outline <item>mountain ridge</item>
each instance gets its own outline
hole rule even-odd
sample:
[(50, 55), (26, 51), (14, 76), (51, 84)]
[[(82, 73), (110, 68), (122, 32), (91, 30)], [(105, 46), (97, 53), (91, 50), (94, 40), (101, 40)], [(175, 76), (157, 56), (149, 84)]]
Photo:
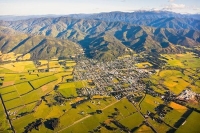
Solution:
[[(172, 53), (180, 53), (185, 51), (178, 46), (179, 45), (189, 47), (199, 46), (200, 42), (200, 31), (194, 29), (174, 28), (179, 26), (175, 25), (174, 24), (173, 28), (165, 28), (136, 25), (131, 24), (123, 22), (111, 22), (98, 20), (88, 19), (78, 19), (67, 17), (61, 17), (57, 18), (43, 18), (33, 19), (14, 21), (6, 22), (8, 21), (1, 21), (0, 25), (14, 29), (18, 32), (22, 32), (26, 34), (39, 35), (56, 38), (64, 40), (69, 40), (79, 44), (82, 46), (85, 52), (88, 57), (97, 59), (102, 60), (110, 60), (117, 57), (122, 55), (124, 53), (137, 52), (141, 52), (155, 50), (159, 52)], [(163, 21), (162, 18), (158, 23)], [(130, 48), (131, 50), (126, 51)], [(197, 28), (199, 26), (197, 23)]]
[[(30, 52), (32, 60), (33, 59), (47, 59), (50, 57), (58, 57), (56, 58), (63, 57), (69, 57), (69, 56), (82, 54), (82, 52), (81, 47), (77, 44), (68, 40), (57, 39), (55, 38), (39, 35), (31, 35), (23, 33), (19, 33), (5, 34), (0, 31), (0, 49), (2, 52), (3, 53), (8, 53), (13, 52), (17, 54), (21, 54), (24, 55)], [(1, 26), (0, 29), (2, 29)]]

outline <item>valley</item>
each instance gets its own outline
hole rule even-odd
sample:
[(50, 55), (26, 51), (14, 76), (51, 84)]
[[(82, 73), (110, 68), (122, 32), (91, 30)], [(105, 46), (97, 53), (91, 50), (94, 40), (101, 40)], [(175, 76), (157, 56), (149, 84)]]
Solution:
[[(157, 68), (153, 68), (155, 63), (144, 56), (135, 54), (122, 56), (110, 62), (100, 62), (96, 60), (83, 58), (85, 57), (65, 60), (59, 60), (55, 58), (47, 60), (21, 61), (7, 63), (0, 65), (1, 73), (0, 72), (1, 84), (0, 90), (1, 96), (1, 102), (6, 110), (1, 109), (1, 118), (6, 118), (5, 114), (8, 114), (8, 120), (2, 119), (0, 129), (9, 132), (101, 132), (173, 132), (175, 131), (180, 132), (190, 126), (192, 117), (200, 117), (200, 106), (199, 102), (200, 97), (199, 92), (200, 84), (199, 65), (200, 59), (193, 53), (188, 53), (184, 54), (164, 54), (159, 57), (167, 63)], [(196, 128), (193, 129), (194, 133), (198, 128), (198, 123), (193, 123)], [(56, 124), (52, 125), (53, 120)], [(194, 63), (189, 63), (191, 61)]]
[[(199, 133), (200, 105), (200, 14), (188, 14), (173, 12), (166, 10), (147, 10), (142, 10), (127, 12), (114, 11), (89, 14), (70, 14), (62, 15), (58, 14), (19, 16), (6, 15), (0, 16), (0, 128), (0, 132), (7, 133), (59, 133), (134, 133), (181, 133), (186, 132), (195, 133)], [(194, 7), (174, 4), (172, 0), (167, 2), (172, 4), (168, 8), (175, 7), (179, 9)], [(128, 1), (124, 0), (120, 2), (120, 7)], [(64, 11), (70, 7), (65, 5)], [(75, 9), (79, 9), (76, 3)], [(80, 9), (86, 6), (80, 5)], [(105, 2), (101, 1), (99, 5)]]

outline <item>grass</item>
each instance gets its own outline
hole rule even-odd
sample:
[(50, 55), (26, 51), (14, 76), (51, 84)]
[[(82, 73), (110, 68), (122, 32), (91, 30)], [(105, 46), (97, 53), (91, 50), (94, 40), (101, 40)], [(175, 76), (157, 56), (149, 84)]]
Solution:
[(136, 67), (140, 68), (144, 68), (151, 67), (153, 65), (151, 63), (147, 62), (143, 62), (135, 64)]
[(77, 96), (76, 89), (77, 88), (82, 88), (87, 86), (88, 85), (87, 81), (75, 81), (77, 82), (73, 82), (60, 84), (58, 89), (61, 94), (66, 97), (70, 97), (75, 96), (76, 97)]
[(146, 95), (146, 96), (143, 101), (142, 100), (140, 107), (141, 105), (141, 112), (145, 114), (147, 113), (147, 111), (155, 112), (155, 107), (156, 107), (160, 104), (164, 102), (159, 98), (157, 97), (153, 97), (149, 95)]
[(16, 92), (18, 91), (16, 91), (2, 95), (3, 100), (6, 101), (14, 99), (19, 97), (18, 93)]
[(16, 107), (23, 105), (22, 100), (21, 98), (18, 98), (16, 99), (4, 102), (7, 110), (9, 110)]
[(158, 123), (150, 118), (147, 120), (151, 123), (158, 133), (165, 133), (170, 130), (170, 127), (169, 127), (163, 123), (162, 124)]
[(189, 79), (189, 76), (193, 75), (192, 74), (188, 72), (188, 69), (183, 71), (185, 72), (183, 73), (179, 72), (181, 71), (175, 70), (163, 70), (161, 71), (157, 74), (152, 75), (149, 80), (153, 83), (152, 87), (151, 88), (158, 92), (162, 93), (163, 94), (166, 90), (162, 87), (165, 87), (174, 93), (178, 95), (179, 94), (187, 87), (189, 87), (194, 91), (198, 93), (200, 92), (200, 90), (196, 88), (198, 88), (198, 86), (190, 84), (192, 83), (192, 80)]
[(71, 131), (75, 132), (80, 133), (78, 132), (84, 133), (88, 133), (88, 132), (93, 130), (94, 129), (99, 125), (100, 125), (99, 121), (101, 121), (100, 115), (95, 115), (86, 119), (81, 122), (78, 123), (74, 126), (70, 127), (63, 131), (62, 131), (63, 133), (68, 132), (73, 132)]
[(41, 90), (42, 89), (39, 89), (32, 91), (30, 93), (26, 93), (28, 94), (22, 96), (23, 102), (24, 104), (28, 104), (29, 103), (34, 102), (40, 99), (40, 98), (43, 94)]
[(59, 89), (59, 91), (63, 96), (68, 97), (76, 97), (77, 96), (76, 89), (74, 88), (65, 88), (63, 89)]
[(69, 67), (74, 67), (76, 64), (76, 62), (72, 61), (66, 61), (66, 66)]
[(9, 73), (8, 75), (8, 73), (4, 75), (4, 82), (9, 81), (13, 81), (17, 78), (15, 77), (18, 77), (18, 74), (13, 74)]
[[(76, 121), (84, 117), (87, 114), (83, 115), (80, 115), (80, 112), (83, 111), (86, 113), (88, 113), (93, 110), (96, 110), (98, 107), (89, 102), (85, 102), (87, 103), (82, 104), (75, 109), (69, 109), (66, 114), (61, 117), (60, 120), (62, 124), (61, 125), (62, 128), (72, 124)], [(83, 123), (86, 123), (84, 124), (88, 123), (88, 125), (96, 121), (87, 121), (87, 120), (85, 121), (84, 119)], [(76, 128), (80, 130), (79, 125), (75, 125), (75, 129)], [(90, 108), (88, 107), (89, 105), (90, 107)], [(65, 120), (67, 119), (68, 121)], [(97, 121), (99, 120), (95, 120)], [(85, 131), (87, 131), (86, 129)], [(67, 132), (66, 130), (65, 132)], [(74, 117), (71, 117), (72, 116)]]
[(3, 95), (7, 93), (8, 93), (16, 91), (15, 87), (13, 86), (7, 86), (9, 87), (2, 88), (0, 89), (0, 93)]
[(55, 67), (60, 67), (59, 63), (57, 62), (59, 61), (51, 61), (50, 60), (49, 65), (50, 68)]
[(142, 116), (141, 117), (141, 113), (140, 115), (137, 111), (137, 113), (134, 113), (134, 114), (127, 117), (121, 120), (120, 123), (124, 125), (130, 129), (130, 130), (136, 127), (140, 127), (138, 126), (141, 125), (144, 120)]
[[(60, 117), (61, 122), (59, 130), (67, 125), (69, 125), (78, 120), (84, 117), (85, 116), (79, 115), (80, 111), (89, 112), (89, 110), (94, 111), (98, 108), (97, 103), (97, 101), (95, 105), (88, 101), (89, 102), (84, 103), (77, 107), (77, 109), (70, 109), (69, 102), (67, 102), (65, 106), (54, 106), (50, 108), (46, 105), (45, 106), (45, 102), (41, 102), (43, 103), (38, 107), (36, 112), (30, 115), (26, 116), (24, 116), (28, 119), (26, 125), (24, 122), (25, 119), (22, 119), (19, 124), (16, 122), (20, 122), (18, 121), (14, 120), (14, 126), (19, 129), (17, 129), (18, 132), (22, 132), (23, 128), (21, 127), (25, 127), (27, 124), (33, 121), (38, 118), (42, 118), (40, 117), (47, 119), (55, 117)], [(84, 130), (86, 133), (87, 129), (88, 131), (96, 127), (96, 125), (99, 125), (99, 121), (101, 121), (101, 115), (96, 115), (98, 116), (91, 117), (83, 121), (83, 123), (86, 123), (86, 125), (82, 124), (85, 126), (86, 130)], [(66, 129), (64, 132), (65, 132), (72, 129), (74, 133), (74, 131), (80, 131), (80, 125), (78, 125), (82, 123), (77, 123), (75, 127)], [(53, 131), (44, 128), (44, 124), (40, 129), (42, 129), (39, 131), (51, 132)], [(101, 100), (102, 105), (103, 104), (102, 108), (103, 107), (107, 106), (102, 103), (108, 104), (110, 104), (109, 99), (107, 102), (103, 100)], [(63, 109), (67, 109), (67, 112), (64, 116), (63, 113)], [(87, 106), (89, 105), (92, 109), (91, 109)], [(61, 117), (59, 116), (63, 116)], [(77, 128), (78, 126), (79, 128)], [(34, 131), (36, 131), (35, 129)], [(32, 118), (32, 121), (31, 120)], [(88, 123), (90, 124), (87, 124)]]
[(24, 61), (22, 62), (8, 63), (9, 64), (0, 65), (1, 68), (5, 68), (11, 71), (18, 72), (26, 72), (31, 69), (36, 69), (33, 62), (31, 61)]
[[(18, 114), (26, 112), (31, 112), (35, 106), (36, 104), (36, 102), (33, 103), (25, 105), (27, 106), (23, 106), (16, 108), (13, 109), (8, 111), (12, 112), (16, 112)], [(11, 115), (10, 114), (11, 119), (13, 117), (16, 117)]]
[(156, 85), (158, 86), (151, 86), (151, 87), (154, 91), (159, 93), (163, 94), (167, 91), (160, 85)]
[(24, 94), (33, 90), (33, 89), (28, 82), (24, 82), (26, 83), (23, 83), (15, 85), (16, 88), (19, 94), (20, 95)]
[(193, 113), (187, 118), (185, 123), (184, 124), (183, 126), (182, 124), (176, 132), (179, 133), (188, 133), (186, 132), (194, 133), (198, 133), (199, 132), (200, 122), (199, 124), (200, 114), (198, 113), (193, 111)]
[[(99, 123), (102, 122), (103, 122), (108, 119), (108, 115), (111, 115), (111, 113), (115, 112), (114, 108), (116, 108), (119, 110), (120, 114), (118, 118), (119, 119), (124, 117), (127, 118), (131, 115), (129, 114), (136, 111), (136, 110), (133, 106), (127, 99), (123, 99), (120, 101), (114, 104), (109, 107), (105, 108), (108, 105), (116, 101), (113, 99), (108, 99), (107, 101), (101, 100), (101, 105), (103, 101), (106, 102), (104, 106), (98, 107), (98, 105), (95, 105), (91, 106), (92, 105), (94, 103), (90, 103), (90, 104), (87, 102), (83, 104), (85, 107), (82, 106), (77, 108), (78, 109), (69, 110), (66, 115), (65, 115), (61, 117), (61, 121), (68, 119), (68, 121), (65, 121), (65, 125), (61, 125), (61, 129), (67, 126), (68, 126), (75, 121), (83, 117), (84, 116), (78, 115), (80, 111), (88, 112), (88, 110), (89, 110), (103, 109), (103, 113), (102, 114), (98, 114), (92, 115), (92, 116), (85, 119), (80, 122), (79, 122), (74, 125), (69, 127), (62, 131), (63, 133), (66, 132), (72, 132), (70, 131), (77, 132), (86, 132), (91, 131), (101, 124)], [(73, 112), (74, 116), (70, 119), (69, 119), (72, 112)], [(87, 107), (88, 103), (91, 108), (91, 109)], [(104, 129), (105, 132), (108, 132), (108, 130)], [(134, 116), (137, 117), (137, 116), (138, 115)], [(98, 102), (93, 102), (96, 103)]]
[(138, 128), (135, 132), (138, 133), (153, 133), (153, 130), (149, 127), (145, 125), (142, 125), (142, 126)]
[(194, 58), (196, 57), (193, 53), (189, 53), (189, 52), (185, 54), (163, 54), (162, 56), (168, 59), (169, 60), (166, 60), (168, 64), (166, 65), (171, 66), (176, 66), (184, 68), (194, 68), (199, 67), (200, 61), (200, 59), (198, 58)]
[(186, 110), (181, 112), (177, 110), (173, 109), (175, 110), (172, 110), (166, 114), (165, 118), (164, 119), (165, 122), (172, 126), (174, 126), (175, 123), (179, 120)]
[(0, 73), (9, 73), (14, 72), (6, 68), (0, 67)]
[(39, 79), (34, 80), (30, 82), (33, 86), (36, 90), (37, 89), (42, 86), (48, 83), (56, 80), (57, 78), (53, 75), (51, 76), (50, 76)]
[[(51, 72), (39, 73), (36, 71), (32, 74), (28, 73), (28, 70), (37, 70), (36, 69), (32, 61), (23, 61), (25, 62), (8, 63), (10, 64), (0, 65), (0, 75), (4, 77), (4, 81), (2, 81), (4, 85), (0, 89), (0, 93), (3, 94), (3, 98), (5, 103), (6, 109), (11, 111), (10, 118), (15, 118), (19, 114), (27, 112), (31, 112), (36, 105), (37, 101), (44, 95), (49, 92), (53, 90), (55, 85), (61, 82), (63, 75), (65, 80), (68, 79), (73, 79), (72, 72), (73, 66), (77, 64), (73, 61), (67, 63), (70, 68), (63, 72)], [(23, 132), (25, 126), (39, 118), (47, 119), (55, 117), (59, 117), (63, 115), (65, 110), (69, 110), (71, 107), (70, 102), (66, 102), (63, 106), (54, 106), (50, 107), (43, 101), (41, 105), (37, 107), (36, 111), (30, 114), (31, 115), (26, 115), (18, 119), (12, 121), (13, 125), (17, 132)], [(93, 108), (92, 111), (98, 107), (100, 106), (94, 105), (88, 101), (87, 105), (81, 105), (79, 109), (75, 111), (71, 110), (70, 116), (66, 118), (70, 119), (74, 115), (75, 115), (74, 121), (79, 119), (83, 117), (79, 113), (82, 108), (86, 111), (90, 111), (92, 110), (88, 110), (88, 104)], [(73, 93), (77, 95), (75, 89), (73, 90), (73, 88), (77, 88), (81, 88), (88, 85), (87, 81), (78, 81), (73, 83), (73, 85), (67, 84), (67, 87), (74, 86), (71, 88), (73, 91), (68, 92), (69, 94)], [(1, 118), (0, 123), (0, 130), (3, 129), (6, 133), (5, 126), (5, 122), (6, 122), (3, 118), (5, 114), (0, 110), (0, 114)], [(49, 63), (50, 67), (58, 67), (63, 70), (59, 65), (58, 61), (50, 61)], [(42, 125), (41, 130), (39, 131), (46, 132), (54, 132)], [(102, 100), (101, 104), (103, 108), (107, 103)], [(42, 64), (48, 63), (44, 59), (41, 63)], [(27, 82), (30, 81), (31, 85)], [(62, 119), (65, 121), (67, 119)], [(13, 112), (15, 112), (15, 116)], [(17, 73), (10, 73), (15, 72)]]
[(15, 130), (17, 131), (15, 132), (24, 132), (24, 127), (25, 127), (30, 123), (34, 121), (35, 121), (36, 117), (35, 119), (32, 114), (28, 115), (27, 115), (23, 117), (22, 117), (19, 119), (17, 119), (13, 121), (12, 122), (13, 125)]
[(51, 110), (51, 108), (46, 105), (45, 102), (41, 102), (43, 103), (37, 108), (37, 111), (32, 115), (36, 118), (46, 118)]
[(3, 108), (2, 102), (0, 100), (0, 119), (1, 117), (0, 122), (0, 132), (4, 132), (7, 133), (12, 131), (6, 130), (10, 127), (9, 124), (7, 118), (6, 120), (6, 116), (5, 112)]

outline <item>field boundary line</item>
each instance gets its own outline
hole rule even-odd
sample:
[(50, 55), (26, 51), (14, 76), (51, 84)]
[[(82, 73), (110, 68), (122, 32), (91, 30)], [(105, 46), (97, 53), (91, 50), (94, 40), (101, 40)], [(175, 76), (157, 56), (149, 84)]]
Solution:
[(9, 123), (10, 127), (13, 131), (15, 133), (15, 132), (14, 128), (10, 119), (7, 111), (2, 97), (0, 93), (0, 97), (4, 110), (7, 117), (7, 119)]

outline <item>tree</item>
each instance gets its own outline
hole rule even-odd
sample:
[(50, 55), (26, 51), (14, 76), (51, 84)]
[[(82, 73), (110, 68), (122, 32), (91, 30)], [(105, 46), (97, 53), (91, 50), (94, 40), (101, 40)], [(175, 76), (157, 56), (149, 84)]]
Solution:
[(59, 118), (53, 118), (52, 120), (51, 118), (51, 123), (50, 124), (53, 130), (58, 127), (60, 120), (59, 122)]

